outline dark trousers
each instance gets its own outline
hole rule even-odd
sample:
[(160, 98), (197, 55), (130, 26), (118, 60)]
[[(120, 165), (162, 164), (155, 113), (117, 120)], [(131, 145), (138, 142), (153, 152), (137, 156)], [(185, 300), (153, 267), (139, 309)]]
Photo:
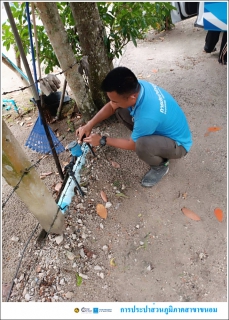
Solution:
[[(168, 137), (156, 135), (147, 136), (141, 137), (136, 141), (136, 153), (139, 158), (151, 166), (157, 166), (168, 159), (177, 159), (186, 156), (187, 152), (184, 147), (178, 146), (176, 142)], [(133, 130), (133, 126), (132, 117), (131, 117), (128, 109), (118, 108), (116, 111), (116, 115), (119, 121), (125, 125), (128, 129)]]
[[(220, 34), (222, 32), (218, 31), (208, 31), (205, 39), (205, 43), (204, 50), (208, 53), (209, 53), (213, 52), (215, 47), (219, 40)], [(220, 49), (219, 56), (219, 62), (224, 64), (225, 63), (227, 62), (227, 32), (223, 32)]]

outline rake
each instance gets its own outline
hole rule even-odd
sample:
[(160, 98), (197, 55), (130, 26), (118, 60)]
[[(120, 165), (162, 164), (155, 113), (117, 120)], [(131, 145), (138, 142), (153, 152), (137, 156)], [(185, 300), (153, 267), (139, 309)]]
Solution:
[[(57, 138), (50, 127), (46, 124), (48, 128), (50, 135), (51, 140), (52, 138), (53, 144), (54, 145), (50, 145), (50, 140), (47, 135), (47, 128), (45, 131), (45, 127), (44, 125), (45, 119), (41, 115), (39, 111), (39, 115), (25, 144), (27, 147), (39, 153), (54, 153), (56, 150), (56, 153), (60, 153), (64, 151), (65, 149), (58, 139)], [(26, 2), (26, 9), (29, 32), (31, 49), (31, 50), (34, 74), (34, 78), (37, 92), (39, 92), (37, 81), (36, 67), (34, 54), (34, 50), (32, 38), (31, 24), (29, 10), (29, 4), (30, 3)], [(33, 18), (34, 28), (35, 30), (35, 21)]]

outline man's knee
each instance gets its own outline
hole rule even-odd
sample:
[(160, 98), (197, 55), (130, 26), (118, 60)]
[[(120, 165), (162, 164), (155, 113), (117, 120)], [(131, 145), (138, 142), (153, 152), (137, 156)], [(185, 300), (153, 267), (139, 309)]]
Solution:
[(145, 137), (141, 137), (139, 138), (138, 138), (135, 144), (135, 150), (137, 155), (140, 156), (146, 152), (147, 152), (148, 147), (147, 146), (148, 144), (146, 143), (146, 139), (143, 138)]

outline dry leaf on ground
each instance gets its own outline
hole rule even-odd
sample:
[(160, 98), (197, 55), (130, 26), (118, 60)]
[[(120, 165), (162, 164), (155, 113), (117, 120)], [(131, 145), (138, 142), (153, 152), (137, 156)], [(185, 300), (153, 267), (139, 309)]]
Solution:
[(112, 161), (111, 162), (112, 166), (116, 168), (120, 168), (120, 164), (116, 163), (118, 162)]
[(49, 172), (47, 173), (41, 173), (41, 176), (48, 176), (52, 174), (53, 174), (53, 172)]
[(62, 184), (61, 182), (60, 182), (56, 184), (55, 187), (55, 191), (59, 192), (61, 188)]
[(218, 221), (222, 222), (223, 218), (223, 211), (219, 208), (215, 208), (214, 211), (214, 213), (216, 217), (218, 220)]
[(189, 218), (193, 220), (197, 221), (201, 220), (199, 216), (197, 214), (185, 207), (184, 207), (181, 209), (184, 214), (185, 215)]
[(108, 200), (106, 195), (104, 191), (101, 191), (100, 196), (101, 194), (101, 198), (102, 198), (104, 202), (107, 202)]
[(221, 127), (220, 127), (214, 126), (216, 127), (210, 127), (206, 130), (208, 131), (204, 134), (205, 137), (209, 135), (210, 132), (215, 132), (221, 130)]
[(116, 266), (115, 259), (116, 258), (111, 258), (110, 262), (110, 266), (115, 267)]
[(101, 218), (106, 219), (107, 217), (107, 209), (101, 204), (97, 204), (96, 209), (97, 213)]

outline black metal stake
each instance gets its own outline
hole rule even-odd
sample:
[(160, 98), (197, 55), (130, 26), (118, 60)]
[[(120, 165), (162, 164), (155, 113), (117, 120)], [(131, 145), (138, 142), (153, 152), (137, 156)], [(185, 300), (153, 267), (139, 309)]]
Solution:
[(40, 114), (41, 119), (43, 123), (44, 129), (46, 133), (53, 156), (55, 162), (60, 176), (62, 180), (64, 180), (64, 176), (59, 160), (51, 135), (47, 124), (46, 121), (41, 104), (41, 100), (40, 99), (36, 101), (37, 106)]

